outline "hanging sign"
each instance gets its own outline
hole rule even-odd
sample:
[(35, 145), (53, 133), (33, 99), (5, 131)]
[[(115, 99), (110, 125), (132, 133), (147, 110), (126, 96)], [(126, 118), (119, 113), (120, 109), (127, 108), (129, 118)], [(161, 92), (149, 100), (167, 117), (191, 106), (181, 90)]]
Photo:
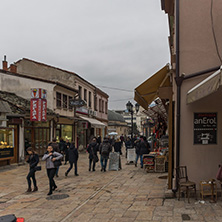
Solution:
[(212, 144), (217, 144), (217, 113), (194, 113), (194, 144), (205, 144), (203, 145)]
[(33, 88), (35, 89), (31, 89), (31, 93), (30, 110), (30, 120), (33, 121), (47, 121), (47, 92), (45, 89), (37, 88)]

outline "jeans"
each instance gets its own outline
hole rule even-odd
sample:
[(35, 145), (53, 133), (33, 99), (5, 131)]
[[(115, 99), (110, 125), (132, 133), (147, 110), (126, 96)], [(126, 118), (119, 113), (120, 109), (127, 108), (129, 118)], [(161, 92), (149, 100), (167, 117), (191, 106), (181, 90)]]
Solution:
[(59, 165), (56, 169), (55, 175), (57, 175), (58, 177), (59, 167), (60, 167)]
[(107, 163), (108, 159), (108, 157), (105, 157), (101, 156), (100, 160), (102, 169), (106, 170)]
[(52, 190), (55, 186), (56, 188), (56, 185), (54, 179), (53, 179), (55, 175), (57, 169), (55, 168), (51, 168), (53, 169), (47, 169), (47, 175), (49, 179), (50, 192), (51, 191), (52, 193)]
[(97, 162), (93, 161), (93, 159), (89, 159), (89, 170), (91, 170), (91, 166), (93, 162), (93, 166), (92, 169), (95, 170), (96, 163)]
[(68, 170), (67, 169), (67, 174), (70, 172), (73, 167), (73, 164), (75, 165), (75, 175), (77, 175), (77, 162), (74, 162), (76, 163), (70, 163), (70, 166)]
[(143, 166), (143, 156), (144, 155), (136, 154), (136, 158), (135, 163), (137, 164), (139, 157), (140, 159), (140, 163), (142, 168)]
[(32, 170), (31, 168), (27, 176), (28, 186), (28, 188), (31, 188), (31, 179), (29, 178), (32, 178), (34, 186), (35, 187), (37, 187), (37, 185), (35, 177), (35, 169), (32, 168)]

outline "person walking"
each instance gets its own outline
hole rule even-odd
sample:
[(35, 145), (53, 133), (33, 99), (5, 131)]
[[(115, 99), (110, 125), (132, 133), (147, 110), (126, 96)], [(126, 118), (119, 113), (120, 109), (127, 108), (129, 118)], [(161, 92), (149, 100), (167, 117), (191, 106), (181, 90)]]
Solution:
[(122, 146), (122, 142), (118, 137), (117, 139), (114, 143), (114, 151), (120, 154), (121, 156), (122, 154), (121, 148)]
[(106, 168), (109, 156), (109, 154), (112, 150), (112, 146), (111, 146), (107, 137), (105, 137), (103, 142), (100, 146), (100, 154), (101, 170), (102, 171), (106, 172)]
[(98, 162), (98, 157), (97, 152), (99, 149), (99, 143), (98, 145), (96, 137), (93, 137), (92, 141), (89, 145), (87, 149), (87, 151), (89, 154), (89, 171), (91, 171), (91, 166), (93, 162), (92, 171), (95, 171), (96, 162)]
[[(136, 143), (136, 155), (137, 153), (136, 159), (135, 166), (137, 166), (137, 162), (140, 157), (140, 163), (142, 169), (143, 167), (143, 155), (145, 154), (149, 154), (150, 150), (149, 152), (149, 144), (145, 142), (144, 137), (142, 136), (140, 136), (140, 141)], [(137, 152), (137, 148), (138, 146), (138, 150)]]
[(59, 145), (56, 141), (56, 138), (53, 138), (52, 142), (49, 143), (50, 146), (52, 146), (54, 151), (56, 152), (60, 152)]
[(28, 155), (29, 155), (27, 161), (25, 162), (29, 163), (29, 172), (27, 176), (28, 187), (27, 192), (31, 192), (32, 191), (31, 184), (31, 177), (33, 182), (34, 187), (33, 192), (39, 191), (38, 190), (37, 184), (35, 176), (36, 169), (34, 168), (38, 165), (39, 161), (39, 157), (38, 154), (34, 151), (32, 147), (28, 147), (26, 151), (27, 151)]
[(71, 170), (73, 167), (73, 163), (75, 166), (75, 176), (79, 176), (79, 174), (77, 172), (77, 166), (78, 156), (79, 158), (77, 147), (76, 149), (75, 144), (73, 141), (71, 144), (68, 152), (69, 160), (70, 167), (68, 169), (65, 173), (65, 176), (68, 176), (68, 174)]
[(56, 171), (57, 170), (55, 165), (54, 162), (63, 158), (63, 155), (59, 153), (54, 151), (52, 146), (48, 146), (47, 151), (42, 158), (43, 161), (46, 161), (46, 165), (47, 175), (49, 179), (49, 191), (47, 195), (51, 195), (53, 192), (57, 187), (55, 183), (54, 178)]
[(66, 139), (66, 143), (65, 154), (65, 161), (64, 165), (66, 165), (69, 160), (69, 149), (71, 144), (70, 143), (68, 139)]
[(125, 143), (126, 151), (126, 155), (125, 155), (127, 159), (127, 150), (131, 148), (132, 148), (132, 143), (130, 138), (128, 136)]

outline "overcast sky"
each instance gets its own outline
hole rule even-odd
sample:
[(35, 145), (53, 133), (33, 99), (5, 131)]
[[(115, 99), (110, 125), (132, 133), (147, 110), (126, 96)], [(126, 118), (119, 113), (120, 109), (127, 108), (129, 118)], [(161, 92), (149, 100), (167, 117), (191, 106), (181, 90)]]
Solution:
[(22, 58), (27, 58), (67, 70), (75, 72), (96, 86), (103, 86), (124, 89), (131, 91), (131, 92), (112, 90), (108, 88), (98, 87), (109, 94), (109, 109), (125, 109), (125, 105), (129, 99), (133, 103), (134, 92), (133, 91), (138, 85), (169, 62), (168, 31), (168, 22), (167, 17), (161, 9), (160, 0), (34, 0), (6, 0), (1, 2), (1, 10), (0, 17), (1, 21), (0, 48), (1, 56), (7, 55), (8, 62), (12, 63)]

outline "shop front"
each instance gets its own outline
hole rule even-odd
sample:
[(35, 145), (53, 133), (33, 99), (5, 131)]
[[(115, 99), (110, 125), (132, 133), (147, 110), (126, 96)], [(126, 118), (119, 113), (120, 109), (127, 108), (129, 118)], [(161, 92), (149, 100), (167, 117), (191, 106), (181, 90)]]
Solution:
[(17, 130), (16, 128), (6, 127), (1, 127), (0, 130), (0, 166), (12, 163), (14, 163), (18, 162), (18, 147), (17, 134)]
[(39, 155), (43, 155), (46, 152), (47, 146), (50, 140), (50, 121), (44, 122), (33, 122), (29, 120), (25, 120), (25, 130), (24, 134), (25, 142), (25, 152), (28, 147), (32, 147)]
[(60, 141), (60, 139), (61, 137), (64, 141), (69, 140), (70, 142), (74, 140), (73, 135), (73, 125), (69, 125), (59, 124), (56, 127), (56, 140), (59, 141)]

